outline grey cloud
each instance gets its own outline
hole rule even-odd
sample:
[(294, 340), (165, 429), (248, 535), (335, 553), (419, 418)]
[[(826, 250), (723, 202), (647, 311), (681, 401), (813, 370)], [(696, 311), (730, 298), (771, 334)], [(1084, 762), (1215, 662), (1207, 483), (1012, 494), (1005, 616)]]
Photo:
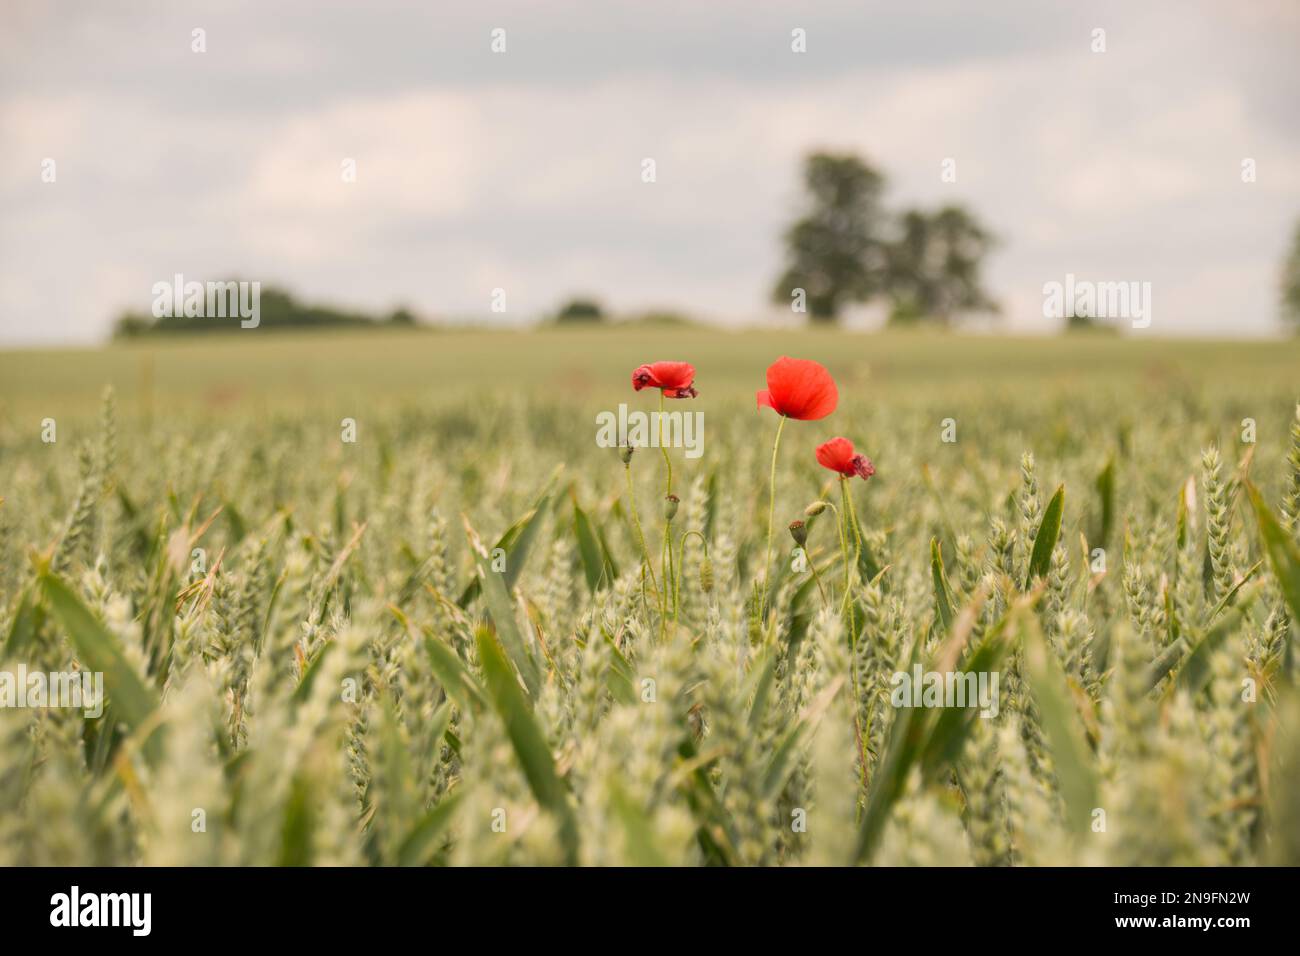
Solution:
[[(1029, 2), (612, 4), (593, 2), (442, 5), (371, 3), (9, 4), (0, 15), (0, 341), (84, 340), (102, 336), (115, 309), (146, 304), (150, 283), (173, 272), (251, 275), (376, 309), (404, 300), (432, 314), (485, 313), (486, 289), (510, 283), (512, 315), (532, 316), (575, 288), (597, 293), (619, 308), (675, 304), (733, 322), (771, 314), (764, 296), (779, 259), (778, 231), (798, 205), (798, 158), (813, 146), (858, 149), (887, 171), (893, 203), (967, 202), (1005, 239), (989, 268), (990, 287), (1011, 305), (1010, 328), (1042, 328), (1034, 290), (1068, 272), (1158, 281), (1164, 332), (1265, 333), (1275, 328), (1276, 270), (1300, 206), (1300, 124), (1295, 123), (1300, 21), (1289, 3), (1110, 3), (1070, 6)], [(349, 193), (338, 186), (338, 160), (355, 155), (362, 179)], [(655, 156), (661, 178), (651, 187), (636, 180), (641, 157)], [(1236, 171), (1243, 155), (1259, 160), (1260, 182), (1242, 185)], [(488, 52), (488, 30), (507, 27), (509, 54)], [(39, 183), (39, 161), (57, 155), (59, 184)], [(808, 29), (809, 54), (789, 53), (790, 27)], [(958, 158), (958, 184), (940, 184), (937, 162)], [(208, 29), (208, 54), (188, 52), (191, 27)], [(1108, 52), (1088, 53), (1089, 31), (1106, 28)]]

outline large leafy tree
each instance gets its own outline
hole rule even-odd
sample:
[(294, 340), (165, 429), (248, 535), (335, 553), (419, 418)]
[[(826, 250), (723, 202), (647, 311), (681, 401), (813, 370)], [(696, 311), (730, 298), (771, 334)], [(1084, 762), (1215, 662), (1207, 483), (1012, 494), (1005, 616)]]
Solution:
[(899, 219), (896, 238), (886, 246), (885, 291), (891, 303), (890, 323), (905, 323), (930, 320), (948, 327), (961, 312), (997, 312), (997, 306), (980, 285), (981, 262), (994, 243), (990, 233), (963, 207), (951, 205), (930, 213), (919, 210), (906, 210)]
[(806, 309), (813, 323), (835, 322), (843, 305), (871, 298), (883, 289), (885, 256), (882, 236), (887, 220), (879, 202), (884, 182), (880, 173), (855, 156), (819, 153), (807, 157), (803, 176), (809, 196), (809, 209), (785, 233), (784, 240), (787, 251), (787, 266), (772, 290), (773, 301), (784, 303), (800, 300), (795, 290), (802, 290)]
[(1300, 332), (1300, 224), (1298, 224), (1292, 240), (1291, 250), (1283, 265), (1281, 296), (1282, 313), (1285, 320), (1295, 327), (1296, 332)]
[(930, 321), (949, 326), (960, 313), (998, 310), (980, 284), (981, 263), (995, 240), (965, 208), (953, 205), (932, 212), (909, 210), (894, 218), (881, 204), (884, 176), (858, 157), (850, 154), (814, 153), (805, 161), (804, 180), (809, 199), (807, 211), (783, 235), (788, 261), (772, 292), (774, 302), (802, 304), (814, 324), (835, 322), (844, 306), (884, 296), (891, 303), (890, 321), (896, 323)]

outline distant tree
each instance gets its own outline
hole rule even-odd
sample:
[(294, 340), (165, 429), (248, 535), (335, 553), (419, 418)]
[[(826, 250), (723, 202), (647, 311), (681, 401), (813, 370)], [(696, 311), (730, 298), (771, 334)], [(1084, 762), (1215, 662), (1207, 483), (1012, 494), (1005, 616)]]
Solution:
[(142, 335), (151, 331), (153, 320), (148, 317), (135, 313), (128, 312), (121, 315), (115, 322), (113, 333), (113, 338), (130, 338)]
[(883, 176), (856, 156), (819, 153), (808, 156), (804, 168), (804, 181), (811, 203), (805, 215), (790, 226), (783, 237), (787, 252), (787, 266), (772, 290), (772, 301), (789, 305), (794, 299), (796, 289), (804, 289), (805, 307), (813, 323), (834, 323), (845, 305), (870, 299), (882, 289), (884, 258), (882, 235), (887, 220), (879, 202), (884, 183)]
[(414, 326), (418, 324), (418, 320), (413, 312), (403, 307), (395, 310), (387, 316), (386, 323), (391, 326)]
[(903, 324), (930, 320), (948, 327), (960, 312), (997, 312), (997, 306), (980, 286), (979, 272), (984, 257), (995, 240), (970, 212), (959, 206), (946, 206), (931, 214), (918, 210), (908, 210), (900, 216), (896, 238), (885, 247), (885, 289), (891, 303), (890, 324)]
[(553, 321), (557, 324), (571, 324), (600, 323), (605, 321), (605, 314), (600, 304), (593, 300), (585, 298), (574, 298), (569, 301), (557, 311)]
[(1281, 284), (1282, 310), (1284, 319), (1295, 327), (1296, 332), (1300, 332), (1300, 223), (1293, 235), (1291, 249), (1283, 267)]

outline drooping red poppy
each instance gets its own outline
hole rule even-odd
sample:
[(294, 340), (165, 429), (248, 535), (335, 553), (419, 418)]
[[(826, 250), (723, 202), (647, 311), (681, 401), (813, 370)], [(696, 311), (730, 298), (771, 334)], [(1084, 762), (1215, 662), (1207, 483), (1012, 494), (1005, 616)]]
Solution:
[(632, 383), (635, 390), (639, 391), (648, 387), (659, 388), (665, 398), (694, 398), (698, 394), (694, 386), (695, 369), (691, 364), (684, 362), (661, 361), (640, 366), (632, 374)]
[(757, 405), (772, 407), (778, 414), (800, 420), (817, 420), (825, 417), (835, 410), (838, 400), (838, 392), (834, 380), (824, 366), (812, 360), (796, 359), (782, 356), (767, 369), (767, 389), (757, 392)]
[(848, 478), (858, 475), (865, 480), (875, 474), (875, 468), (870, 459), (864, 455), (856, 453), (852, 442), (842, 437), (836, 437), (817, 447), (816, 452), (817, 461), (823, 466)]

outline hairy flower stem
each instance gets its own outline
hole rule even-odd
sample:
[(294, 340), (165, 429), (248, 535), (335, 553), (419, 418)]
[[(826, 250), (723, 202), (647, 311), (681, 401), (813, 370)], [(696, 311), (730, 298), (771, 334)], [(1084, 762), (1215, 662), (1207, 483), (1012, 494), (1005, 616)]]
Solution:
[(661, 562), (666, 558), (667, 571), (663, 573), (665, 595), (664, 599), (665, 613), (671, 611), (675, 623), (676, 619), (677, 602), (680, 592), (677, 567), (674, 563), (674, 553), (671, 541), (672, 529), (672, 519), (667, 519), (665, 530), (664, 553), (661, 557)]
[(849, 590), (848, 577), (848, 555), (846, 534), (840, 511), (833, 503), (828, 501), (826, 505), (831, 510), (835, 517), (836, 525), (840, 541), (841, 560), (845, 568), (845, 577), (844, 594), (841, 599), (841, 614), (843, 614), (844, 604)]
[(765, 613), (770, 593), (772, 540), (775, 510), (775, 493), (776, 465), (782, 431), (787, 417), (782, 415), (779, 422), (774, 442), (770, 473), (769, 492), (769, 516), (767, 542), (764, 570), (764, 581), (759, 613), (761, 619)]
[(850, 631), (851, 635), (856, 635), (855, 606), (851, 598), (851, 575), (857, 571), (861, 557), (862, 543), (861, 533), (852, 496), (849, 490), (849, 479), (841, 479), (841, 488), (845, 506), (844, 522), (850, 525), (854, 541), (854, 550), (852, 562), (846, 569), (845, 584), (846, 589), (845, 598), (845, 607), (848, 611)]
[[(667, 593), (662, 596), (666, 598), (673, 593), (672, 575), (671, 519), (665, 520), (663, 543), (661, 549), (661, 571), (660, 576), (664, 583), (664, 588)], [(664, 439), (664, 395), (661, 389), (659, 397), (658, 431), (660, 448), (666, 465), (666, 487), (665, 498), (672, 494), (672, 469), (671, 460)], [(666, 615), (667, 609), (666, 600), (661, 600), (662, 615)]]
[(843, 521), (852, 525), (855, 544), (853, 560), (849, 562), (847, 551), (847, 534), (841, 530), (843, 552), (846, 564), (845, 573), (845, 591), (842, 612), (847, 610), (850, 642), (850, 674), (854, 697), (854, 722), (859, 754), (860, 784), (863, 794), (867, 788), (867, 756), (863, 731), (861, 725), (861, 697), (858, 668), (857, 635), (854, 604), (852, 600), (851, 577), (857, 567), (861, 552), (861, 537), (852, 496), (849, 491), (849, 479), (841, 478), (840, 482), (844, 509)]
[(653, 590), (662, 607), (662, 599), (649, 555), (648, 549), (636, 506), (635, 500), (634, 483), (631, 475), (630, 462), (625, 467), (629, 499), (629, 508), (633, 524), (637, 535), (641, 550), (645, 569), (649, 576)]
[[(860, 558), (862, 546), (862, 535), (860, 525), (856, 513), (856, 507), (850, 492), (847, 496), (849, 507), (849, 515), (851, 522), (851, 527), (855, 543), (855, 565), (858, 558)], [(846, 493), (848, 483), (846, 479)]]
[(805, 554), (808, 559), (809, 566), (818, 588), (824, 608), (829, 606), (828, 597), (822, 582), (820, 574), (812, 557), (805, 548)]
[(840, 484), (842, 507), (838, 516), (842, 522), (841, 532), (844, 538), (844, 558), (845, 562), (844, 577), (844, 591), (841, 608), (842, 613), (852, 613), (851, 608), (852, 575), (856, 562), (858, 552), (856, 542), (852, 559), (850, 559), (848, 548), (848, 541), (851, 535), (849, 530), (853, 520), (853, 506), (851, 496), (848, 490), (848, 479), (840, 478)]
[(671, 460), (664, 442), (663, 420), (664, 412), (664, 396), (661, 389), (659, 397), (659, 406), (658, 429), (660, 448), (664, 458), (666, 467), (666, 487), (665, 496), (672, 494), (672, 469)]

